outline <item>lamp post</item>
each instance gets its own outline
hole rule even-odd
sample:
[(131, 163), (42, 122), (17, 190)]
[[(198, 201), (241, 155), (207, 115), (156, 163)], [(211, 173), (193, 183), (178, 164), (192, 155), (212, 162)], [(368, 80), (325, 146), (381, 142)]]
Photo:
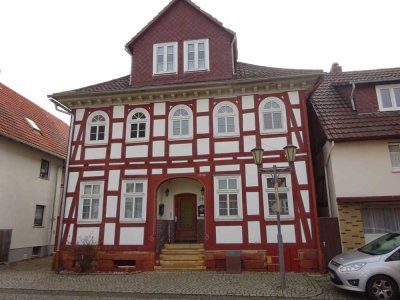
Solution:
[(285, 267), (284, 256), (283, 242), (282, 238), (280, 217), (281, 213), (281, 202), (279, 198), (279, 184), (278, 182), (279, 174), (286, 173), (290, 173), (293, 166), (296, 154), (297, 147), (293, 145), (288, 145), (283, 148), (285, 156), (288, 161), (289, 165), (288, 167), (278, 167), (274, 164), (272, 168), (262, 168), (263, 153), (264, 151), (261, 147), (257, 147), (251, 150), (253, 156), (254, 162), (257, 165), (259, 174), (271, 174), (273, 179), (274, 188), (276, 205), (277, 227), (277, 238), (278, 246), (279, 264), (280, 278), (281, 288), (286, 289)]

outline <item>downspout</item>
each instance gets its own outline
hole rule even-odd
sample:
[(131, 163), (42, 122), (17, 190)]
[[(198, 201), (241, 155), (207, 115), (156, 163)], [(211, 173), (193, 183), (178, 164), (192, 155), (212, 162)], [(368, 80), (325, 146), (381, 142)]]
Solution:
[[(50, 230), (49, 241), (49, 245), (53, 244), (52, 243), (53, 228), (54, 224), (55, 208), (57, 193), (58, 184), (59, 180), (58, 175), (59, 177), (60, 168), (62, 173), (62, 167), (64, 166), (58, 166), (57, 168), (56, 183), (54, 189), (54, 193), (52, 207), (51, 225)], [(53, 248), (53, 253), (54, 251), (54, 246)]]
[(330, 197), (330, 188), (329, 184), (327, 167), (330, 160), (331, 154), (332, 151), (335, 145), (335, 143), (332, 139), (332, 142), (324, 162), (324, 173), (325, 177), (326, 191), (328, 203), (328, 207), (329, 217), (332, 217), (331, 198)]
[(350, 99), (352, 107), (353, 112), (354, 111), (356, 110), (355, 106), (354, 95), (355, 89), (356, 85), (355, 87), (355, 82), (353, 81), (351, 82), (352, 86), (352, 89)]
[(58, 231), (57, 245), (55, 259), (55, 265), (54, 267), (56, 272), (62, 271), (63, 267), (60, 259), (61, 251), (60, 251), (63, 234), (63, 224), (65, 212), (66, 193), (69, 175), (69, 165), (70, 157), (72, 142), (73, 132), (74, 116), (69, 108), (60, 103), (56, 100), (52, 98), (48, 99), (55, 105), (55, 109), (60, 112), (70, 115), (70, 125), (68, 146), (66, 162), (63, 188), (61, 202), (61, 207), (59, 224)]

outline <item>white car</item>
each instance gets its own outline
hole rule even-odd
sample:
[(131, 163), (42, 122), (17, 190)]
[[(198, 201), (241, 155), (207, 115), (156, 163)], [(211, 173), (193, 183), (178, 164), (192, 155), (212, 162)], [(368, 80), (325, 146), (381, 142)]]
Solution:
[(397, 299), (400, 293), (399, 289), (400, 285), (400, 233), (389, 233), (377, 239), (358, 249), (337, 255), (328, 263), (328, 271), (331, 280), (336, 287), (347, 290), (359, 292), (365, 292), (373, 299), (383, 299), (388, 300)]

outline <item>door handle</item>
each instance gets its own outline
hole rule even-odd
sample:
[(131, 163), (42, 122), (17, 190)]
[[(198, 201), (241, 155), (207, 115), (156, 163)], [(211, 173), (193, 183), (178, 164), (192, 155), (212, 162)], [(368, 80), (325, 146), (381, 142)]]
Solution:
[(323, 248), (324, 247), (326, 247), (326, 242), (324, 240), (322, 243)]
[(177, 216), (174, 217), (175, 222), (177, 222)]

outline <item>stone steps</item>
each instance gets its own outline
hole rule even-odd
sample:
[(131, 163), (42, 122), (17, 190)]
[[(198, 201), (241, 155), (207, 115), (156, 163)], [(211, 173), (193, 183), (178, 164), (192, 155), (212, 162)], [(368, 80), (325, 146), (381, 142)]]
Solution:
[(154, 271), (197, 271), (206, 270), (204, 256), (204, 244), (200, 243), (187, 243), (183, 244), (179, 243), (180, 244), (165, 244), (161, 252), (159, 266), (155, 266)]

